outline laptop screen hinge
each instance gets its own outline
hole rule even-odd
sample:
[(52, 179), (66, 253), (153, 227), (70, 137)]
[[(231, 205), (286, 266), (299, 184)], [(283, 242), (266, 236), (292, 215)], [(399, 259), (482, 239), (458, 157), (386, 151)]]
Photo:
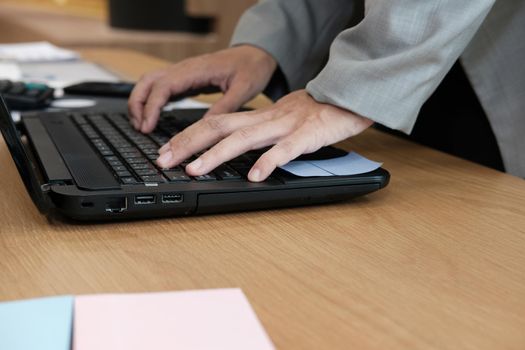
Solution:
[(43, 193), (48, 193), (51, 189), (51, 185), (53, 185), (49, 183), (45, 183), (40, 186)]

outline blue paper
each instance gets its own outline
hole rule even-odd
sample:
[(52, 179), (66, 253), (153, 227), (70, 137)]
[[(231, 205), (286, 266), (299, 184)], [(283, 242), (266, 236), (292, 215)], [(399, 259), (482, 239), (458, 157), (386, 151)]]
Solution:
[(332, 174), (312, 164), (308, 161), (293, 161), (281, 167), (283, 169), (296, 175), (304, 177), (313, 176), (332, 176)]
[(345, 156), (331, 159), (321, 160), (292, 161), (280, 168), (298, 176), (302, 177), (317, 176), (345, 176), (366, 173), (377, 169), (381, 167), (382, 163), (372, 161), (354, 152), (350, 152)]
[(74, 299), (72, 296), (62, 296), (60, 297), (55, 297), (7, 302), (0, 303), (0, 350), (71, 350), (71, 341)]

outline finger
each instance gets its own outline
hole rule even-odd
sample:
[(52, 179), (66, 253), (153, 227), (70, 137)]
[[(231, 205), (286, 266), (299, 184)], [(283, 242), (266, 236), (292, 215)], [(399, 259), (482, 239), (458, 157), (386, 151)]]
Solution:
[(258, 182), (263, 181), (278, 167), (286, 164), (292, 160), (305, 153), (310, 153), (320, 148), (320, 146), (312, 149), (311, 142), (311, 137), (310, 133), (305, 132), (301, 129), (277, 143), (273, 147), (262, 155), (256, 162), (248, 174), (248, 179), (253, 182)]
[(135, 129), (139, 129), (142, 122), (143, 114), (143, 109), (151, 90), (154, 81), (164, 74), (164, 71), (158, 71), (146, 75), (139, 80), (135, 85), (132, 91), (128, 101), (128, 108), (131, 122)]
[(191, 175), (195, 176), (207, 174), (221, 164), (230, 160), (248, 151), (262, 148), (266, 146), (274, 144), (280, 138), (287, 134), (290, 130), (285, 127), (278, 126), (276, 121), (266, 121), (261, 123), (245, 126), (237, 130), (214, 146), (186, 167), (186, 171)]
[[(222, 130), (226, 137), (235, 130), (239, 128), (257, 123), (264, 120), (270, 120), (269, 115), (266, 108), (257, 110), (233, 113), (222, 115), (205, 115), (202, 120), (196, 123), (197, 124), (205, 122), (209, 128), (219, 131)], [(171, 149), (171, 145), (169, 141), (161, 147), (157, 152), (161, 155)], [(230, 121), (223, 121), (227, 118)]]
[(255, 114), (248, 112), (225, 115), (215, 115), (206, 117), (186, 129), (172, 138), (167, 145), (162, 146), (163, 151), (157, 160), (158, 165), (165, 168), (174, 166), (180, 163), (194, 154), (216, 143), (236, 130), (260, 122), (264, 116)]
[[(188, 67), (184, 70), (181, 68), (171, 73), (163, 79), (154, 83), (152, 87), (145, 106), (144, 105), (143, 119), (141, 127), (141, 132), (148, 133), (154, 129), (157, 122), (162, 108), (169, 100), (172, 95), (177, 95), (189, 90), (208, 86), (213, 83), (211, 73), (201, 69), (189, 69), (192, 67)], [(177, 77), (173, 80), (171, 77)]]
[(167, 103), (171, 95), (171, 89), (168, 81), (162, 80), (153, 84), (151, 91), (149, 95), (146, 103), (143, 110), (143, 116), (140, 127), (140, 131), (144, 133), (149, 133), (154, 129), (159, 118), (162, 107)]
[(223, 114), (230, 113), (238, 111), (241, 106), (255, 96), (255, 94), (251, 85), (248, 80), (236, 79), (231, 85), (220, 99), (220, 100), (213, 104), (209, 110), (205, 115)]

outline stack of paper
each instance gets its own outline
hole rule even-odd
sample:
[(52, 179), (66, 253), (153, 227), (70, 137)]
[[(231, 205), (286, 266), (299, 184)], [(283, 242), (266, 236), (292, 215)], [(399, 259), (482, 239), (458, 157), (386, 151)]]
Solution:
[(79, 55), (73, 51), (60, 48), (48, 42), (26, 42), (28, 43), (0, 44), (0, 60), (9, 61), (13, 61), (21, 63), (24, 62), (45, 62), (71, 60), (78, 59)]
[(22, 76), (22, 73), (19, 66), (15, 63), (7, 62), (0, 62), (0, 79), (15, 80), (20, 80)]
[(238, 289), (210, 290), (161, 293), (94, 295), (74, 297), (60, 297), (0, 303), (0, 350), (69, 350), (73, 344), (73, 350), (161, 350), (165, 349), (234, 350), (270, 350), (274, 348), (243, 293)]

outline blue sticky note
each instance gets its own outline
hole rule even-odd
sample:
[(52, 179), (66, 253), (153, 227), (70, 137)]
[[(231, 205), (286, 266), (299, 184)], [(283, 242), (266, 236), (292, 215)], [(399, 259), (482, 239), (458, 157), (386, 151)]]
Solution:
[(304, 177), (317, 176), (331, 176), (332, 174), (312, 164), (308, 161), (293, 161), (280, 167), (280, 168), (298, 176)]
[(345, 156), (331, 159), (310, 161), (312, 164), (334, 175), (352, 175), (370, 172), (379, 168), (383, 164), (378, 162), (372, 161), (354, 152), (350, 152)]
[(330, 159), (316, 160), (306, 160), (292, 161), (280, 168), (298, 176), (302, 177), (321, 176), (345, 176), (366, 173), (377, 169), (383, 164), (372, 161), (354, 152), (351, 152), (344, 156)]
[(15, 301), (0, 303), (0, 349), (5, 350), (71, 350), (71, 341), (74, 299), (72, 296), (55, 297)]

